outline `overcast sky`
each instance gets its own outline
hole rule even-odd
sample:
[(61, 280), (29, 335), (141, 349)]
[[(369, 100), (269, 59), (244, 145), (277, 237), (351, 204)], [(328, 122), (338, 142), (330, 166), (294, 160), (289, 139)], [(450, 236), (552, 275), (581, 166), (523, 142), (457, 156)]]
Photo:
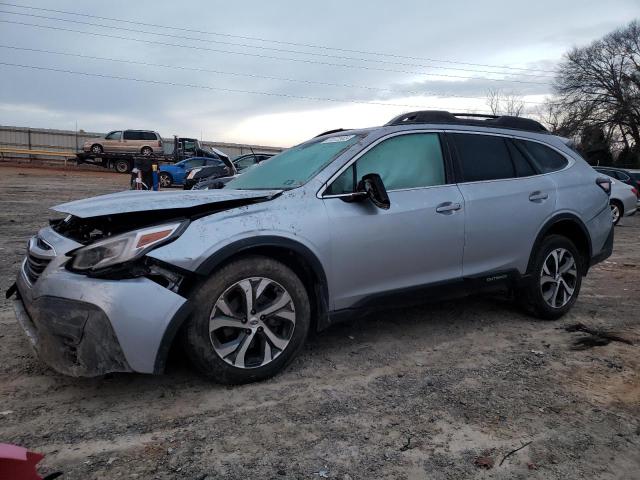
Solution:
[(218, 141), (289, 146), (331, 128), (380, 125), (399, 113), (422, 108), (485, 112), (489, 110), (483, 97), (490, 88), (523, 95), (531, 111), (550, 91), (554, 66), (569, 48), (589, 42), (640, 15), (640, 0), (588, 0), (519, 2), (502, 0), (427, 2), (421, 0), (396, 2), (374, 0), (305, 2), (297, 1), (203, 1), (159, 2), (151, 0), (67, 1), (6, 0), (14, 7), (0, 2), (0, 63), (78, 72), (73, 73), (0, 65), (0, 124), (65, 129), (105, 132), (112, 129), (133, 128), (158, 130), (164, 137), (178, 134)]

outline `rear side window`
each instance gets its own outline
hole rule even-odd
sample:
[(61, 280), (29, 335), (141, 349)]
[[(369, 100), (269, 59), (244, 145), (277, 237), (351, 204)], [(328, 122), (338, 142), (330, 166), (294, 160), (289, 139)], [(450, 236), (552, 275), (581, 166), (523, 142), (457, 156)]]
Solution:
[(511, 141), (507, 139), (507, 144), (509, 149), (514, 166), (517, 177), (525, 177), (532, 176), (537, 174), (537, 172), (530, 162), (515, 144)]
[(125, 131), (123, 137), (124, 140), (141, 140), (141, 132), (133, 131)]
[(142, 141), (143, 140), (159, 140), (154, 132), (140, 132)]
[(420, 133), (395, 136), (378, 144), (361, 157), (349, 168), (338, 177), (326, 191), (329, 195), (349, 193), (353, 193), (357, 181), (367, 174), (375, 173), (381, 176), (387, 190), (394, 190), (441, 185), (445, 183), (445, 173), (443, 156), (438, 134), (432, 133)]
[(556, 151), (546, 146), (536, 142), (521, 140), (515, 140), (515, 142), (523, 152), (537, 167), (540, 172), (547, 173), (560, 170), (566, 167), (569, 161), (562, 155)]
[(468, 182), (512, 178), (516, 175), (507, 144), (502, 137), (476, 134), (460, 134), (456, 133), (451, 136), (456, 149), (462, 170), (463, 181)]

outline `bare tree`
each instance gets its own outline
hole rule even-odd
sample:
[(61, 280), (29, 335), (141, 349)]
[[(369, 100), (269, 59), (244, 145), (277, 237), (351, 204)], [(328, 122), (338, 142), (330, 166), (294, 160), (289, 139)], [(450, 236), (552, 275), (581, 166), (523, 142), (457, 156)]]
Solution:
[(585, 47), (575, 48), (566, 54), (565, 59), (559, 68), (554, 87), (557, 97), (553, 101), (562, 105), (563, 109), (572, 112), (572, 127), (579, 131), (587, 127), (600, 127), (610, 139), (617, 140), (629, 148), (640, 149), (640, 23), (636, 20)]
[(487, 103), (493, 115), (498, 115), (521, 116), (524, 110), (524, 102), (521, 95), (516, 94), (512, 92), (506, 93), (498, 89), (490, 89), (487, 93)]

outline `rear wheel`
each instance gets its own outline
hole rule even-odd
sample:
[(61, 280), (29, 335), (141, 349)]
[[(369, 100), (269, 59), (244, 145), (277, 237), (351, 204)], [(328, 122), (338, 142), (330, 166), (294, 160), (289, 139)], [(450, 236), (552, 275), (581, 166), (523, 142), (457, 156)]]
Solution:
[(130, 164), (128, 160), (117, 160), (114, 165), (115, 170), (119, 173), (127, 173), (129, 172), (131, 168)]
[(297, 354), (304, 344), (310, 325), (309, 299), (304, 286), (295, 273), (283, 264), (266, 257), (252, 256), (229, 263), (207, 280), (194, 297), (195, 310), (186, 327), (185, 333), (186, 349), (192, 361), (201, 372), (220, 383), (240, 384), (269, 378), (284, 368)]
[(613, 224), (616, 225), (618, 224), (620, 220), (623, 215), (623, 212), (624, 208), (620, 202), (616, 200), (611, 200), (610, 205), (612, 217)]
[(153, 150), (149, 147), (143, 147), (141, 150), (141, 154), (146, 156), (150, 156), (153, 152)]
[(159, 178), (160, 186), (164, 188), (170, 187), (172, 185), (173, 181), (172, 177), (169, 173), (165, 172), (160, 172)]
[(531, 313), (538, 318), (551, 320), (559, 318), (569, 311), (574, 304), (579, 294), (584, 268), (584, 261), (573, 243), (565, 237), (560, 235), (550, 235), (544, 239), (534, 257), (530, 280), (520, 293), (523, 306)]

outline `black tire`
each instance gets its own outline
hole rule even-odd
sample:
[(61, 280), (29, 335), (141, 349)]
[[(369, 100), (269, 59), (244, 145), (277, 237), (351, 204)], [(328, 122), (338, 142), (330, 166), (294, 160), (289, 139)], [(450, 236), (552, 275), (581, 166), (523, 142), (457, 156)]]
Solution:
[(114, 164), (114, 169), (119, 173), (129, 173), (131, 170), (131, 165), (129, 161), (128, 160), (120, 159), (121, 160), (117, 160)]
[[(529, 273), (531, 277), (527, 284), (518, 292), (520, 302), (527, 312), (537, 318), (545, 320), (556, 320), (568, 312), (574, 305), (579, 294), (583, 275), (585, 270), (585, 261), (573, 243), (567, 238), (561, 235), (551, 235), (543, 239), (537, 251), (533, 253), (532, 265)], [(541, 283), (543, 279), (543, 269), (545, 262), (552, 253), (560, 248), (569, 252), (575, 261), (576, 273), (575, 282), (569, 287), (573, 287), (573, 291), (566, 304), (554, 307), (545, 300)]]
[(92, 153), (96, 155), (102, 154), (104, 151), (102, 146), (98, 144), (93, 144), (95, 145), (92, 145), (90, 150), (91, 152)]
[(145, 156), (149, 156), (153, 154), (153, 151), (151, 147), (143, 147), (141, 150), (141, 154)]
[[(250, 256), (233, 261), (214, 273), (197, 291), (192, 299), (195, 308), (184, 329), (185, 349), (193, 364), (206, 376), (220, 383), (227, 384), (242, 384), (266, 379), (278, 373), (292, 361), (302, 348), (308, 334), (310, 323), (310, 311), (308, 294), (303, 284), (296, 274), (284, 264), (264, 256)], [(240, 368), (225, 361), (215, 350), (210, 335), (209, 319), (218, 300), (229, 287), (240, 281), (254, 277), (263, 277), (274, 281), (283, 287), (292, 299), (295, 310), (295, 323), (289, 342), (280, 353), (267, 364), (250, 368)]]
[[(610, 201), (610, 209), (611, 207), (613, 226), (617, 225), (624, 214), (624, 205), (619, 201), (614, 199)], [(616, 212), (617, 209), (617, 214)]]
[(163, 188), (167, 188), (173, 185), (173, 179), (172, 177), (169, 173), (165, 172), (160, 172), (159, 178), (160, 186)]

